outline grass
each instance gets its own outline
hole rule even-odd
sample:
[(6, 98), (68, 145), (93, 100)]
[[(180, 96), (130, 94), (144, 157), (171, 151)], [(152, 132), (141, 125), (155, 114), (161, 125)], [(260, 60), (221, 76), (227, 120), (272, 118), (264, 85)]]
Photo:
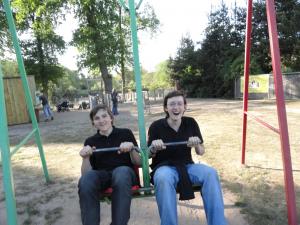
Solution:
[[(250, 225), (277, 225), (288, 224), (285, 196), (284, 179), (279, 136), (249, 119), (248, 123), (246, 153), (246, 166), (241, 165), (242, 106), (242, 101), (236, 101), (196, 99), (190, 99), (186, 116), (193, 116), (198, 122), (205, 141), (206, 152), (203, 157), (196, 156), (198, 161), (208, 163), (218, 170), (224, 188), (232, 192), (237, 196), (235, 206), (239, 207)], [(58, 115), (53, 122), (40, 124), (49, 173), (53, 183), (45, 184), (37, 148), (28, 145), (14, 155), (12, 162), (15, 180), (17, 204), (21, 223), (26, 224), (60, 224), (62, 218), (70, 216), (64, 209), (69, 206), (64, 201), (70, 201), (74, 204), (78, 204), (77, 199), (77, 182), (80, 175), (80, 159), (77, 154), (85, 138), (93, 133), (88, 117), (88, 113), (70, 112)], [(300, 132), (300, 101), (287, 101), (287, 109), (291, 155), (293, 162), (295, 188), (296, 194), (298, 221), (300, 221), (300, 165), (299, 154)], [(262, 117), (274, 126), (278, 128), (276, 108), (273, 101), (249, 101), (249, 109)], [(115, 120), (116, 126), (131, 128), (138, 139), (137, 115), (134, 106), (120, 105), (121, 113)], [(152, 121), (164, 116), (161, 105), (152, 105), (151, 114), (145, 115), (146, 129)], [(12, 135), (11, 144), (19, 143), (18, 137), (22, 137), (29, 130), (28, 126), (17, 126), (9, 128)], [(4, 200), (2, 196), (0, 203)]]
[[(250, 120), (248, 122), (246, 153), (246, 166), (241, 166), (241, 147), (242, 125), (242, 112), (234, 107), (230, 106), (221, 108), (211, 108), (207, 110), (203, 107), (203, 112), (194, 113), (203, 131), (206, 142), (207, 151), (204, 157), (199, 159), (205, 161), (217, 168), (221, 176), (223, 186), (235, 193), (238, 197), (237, 205), (243, 206), (242, 210), (250, 224), (268, 225), (287, 224), (287, 214), (281, 155), (280, 142), (278, 135)], [(300, 197), (299, 168), (300, 170), (299, 162), (296, 158), (299, 147), (300, 130), (299, 113), (291, 113), (287, 110), (289, 126), (291, 148), (291, 156), (293, 161), (295, 188), (298, 201), (298, 220), (300, 221)], [(276, 127), (277, 121), (277, 115), (274, 107), (270, 109), (270, 102), (258, 102), (259, 104), (252, 103), (252, 110), (261, 115), (267, 121)], [(291, 106), (287, 105), (287, 109), (300, 108), (300, 102), (292, 102)]]

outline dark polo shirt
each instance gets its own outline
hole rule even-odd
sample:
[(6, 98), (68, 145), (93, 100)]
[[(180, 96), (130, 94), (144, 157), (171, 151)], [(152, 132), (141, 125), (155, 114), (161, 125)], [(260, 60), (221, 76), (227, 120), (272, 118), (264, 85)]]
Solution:
[[(148, 146), (150, 146), (153, 140), (160, 139), (165, 143), (170, 142), (174, 142), (187, 141), (190, 137), (194, 136), (198, 136), (203, 143), (203, 139), (199, 127), (197, 123), (193, 118), (189, 117), (182, 117), (182, 121), (180, 126), (177, 132), (169, 126), (166, 118), (158, 120), (152, 123), (148, 131)], [(180, 145), (176, 146), (167, 146), (166, 150), (158, 151), (156, 155), (152, 160), (151, 168), (154, 169), (158, 164), (169, 161), (179, 161), (186, 164), (193, 163), (191, 152), (191, 148), (184, 145)]]
[[(84, 146), (88, 145), (92, 147), (100, 148), (119, 147), (122, 142), (132, 142), (136, 146), (138, 146), (132, 131), (128, 129), (124, 129), (113, 127), (113, 130), (109, 136), (100, 135), (99, 131), (93, 136), (86, 139), (84, 143)], [(106, 170), (110, 171), (120, 166), (128, 166), (133, 168), (133, 165), (131, 161), (130, 154), (128, 153), (124, 153), (118, 154), (116, 150), (113, 152), (102, 152), (104, 153), (98, 152), (94, 153), (90, 158), (91, 167), (95, 170)]]

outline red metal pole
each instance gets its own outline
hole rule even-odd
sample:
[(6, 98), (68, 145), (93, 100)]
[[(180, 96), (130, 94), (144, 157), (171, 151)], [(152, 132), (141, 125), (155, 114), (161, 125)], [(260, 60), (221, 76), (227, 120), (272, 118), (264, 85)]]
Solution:
[(251, 41), (252, 21), (252, 0), (248, 0), (247, 12), (246, 31), (245, 52), (244, 74), (244, 85), (243, 106), (243, 124), (242, 145), (242, 156), (241, 163), (245, 165), (245, 153), (246, 141), (247, 121), (247, 113), (246, 113), (248, 109), (248, 93), (249, 85), (250, 57)]
[(297, 225), (297, 213), (295, 199), (295, 195), (293, 177), (291, 160), (289, 140), (287, 121), (286, 116), (286, 112), (283, 87), (280, 56), (278, 38), (277, 26), (276, 21), (274, 0), (266, 0), (266, 5), (270, 45), (272, 61), (272, 65), (274, 77), (275, 90), (277, 107), (277, 111), (280, 134), (281, 148), (283, 164), (284, 171), (285, 189), (286, 199), (288, 214), (288, 221), (289, 225)]

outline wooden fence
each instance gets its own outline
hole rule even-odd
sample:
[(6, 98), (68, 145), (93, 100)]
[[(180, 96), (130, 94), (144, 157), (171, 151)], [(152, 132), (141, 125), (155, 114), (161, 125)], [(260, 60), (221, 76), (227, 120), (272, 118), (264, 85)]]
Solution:
[[(26, 123), (30, 122), (30, 119), (29, 114), (27, 109), (27, 105), (25, 99), (25, 95), (24, 91), (20, 77), (5, 77), (3, 78), (4, 82), (4, 88), (5, 100), (8, 125), (14, 125), (19, 124)], [(35, 83), (34, 76), (29, 76), (27, 77), (31, 94), (31, 96), (33, 100), (34, 103), (35, 101), (35, 95), (36, 87)]]

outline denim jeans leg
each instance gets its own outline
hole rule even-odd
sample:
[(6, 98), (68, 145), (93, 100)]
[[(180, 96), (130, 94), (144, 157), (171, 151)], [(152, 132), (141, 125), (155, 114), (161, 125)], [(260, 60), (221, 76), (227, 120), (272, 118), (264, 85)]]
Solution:
[(118, 115), (117, 105), (113, 104), (112, 109), (113, 116), (114, 115)]
[(227, 223), (224, 214), (224, 206), (222, 193), (221, 186), (217, 172), (214, 168), (208, 166), (203, 164), (189, 164), (187, 167), (189, 176), (193, 184), (199, 184), (203, 186), (201, 191), (208, 225), (226, 225)]
[(175, 167), (167, 166), (160, 166), (155, 172), (154, 176), (154, 180), (155, 194), (161, 221), (161, 225), (178, 225), (177, 206), (176, 188), (179, 179), (177, 171)]
[(134, 184), (136, 180), (136, 176), (132, 168), (131, 168), (127, 166), (122, 166), (115, 168), (112, 173), (112, 186), (113, 190), (112, 197), (112, 208), (111, 206), (112, 214), (112, 221), (111, 225), (127, 225), (128, 222), (130, 218), (130, 208), (132, 196), (131, 189), (132, 185)]
[(46, 119), (50, 118), (49, 117), (48, 108), (47, 110), (47, 105), (44, 105), (43, 107), (43, 111)]
[(81, 211), (81, 219), (83, 225), (100, 225), (100, 201), (99, 203), (100, 192), (110, 186), (111, 177), (109, 173), (105, 171), (90, 170), (86, 173), (80, 178), (78, 186), (79, 190), (78, 189), (80, 207)]
[(52, 117), (52, 112), (50, 107), (47, 103), (47, 108), (49, 118), (50, 117)]

